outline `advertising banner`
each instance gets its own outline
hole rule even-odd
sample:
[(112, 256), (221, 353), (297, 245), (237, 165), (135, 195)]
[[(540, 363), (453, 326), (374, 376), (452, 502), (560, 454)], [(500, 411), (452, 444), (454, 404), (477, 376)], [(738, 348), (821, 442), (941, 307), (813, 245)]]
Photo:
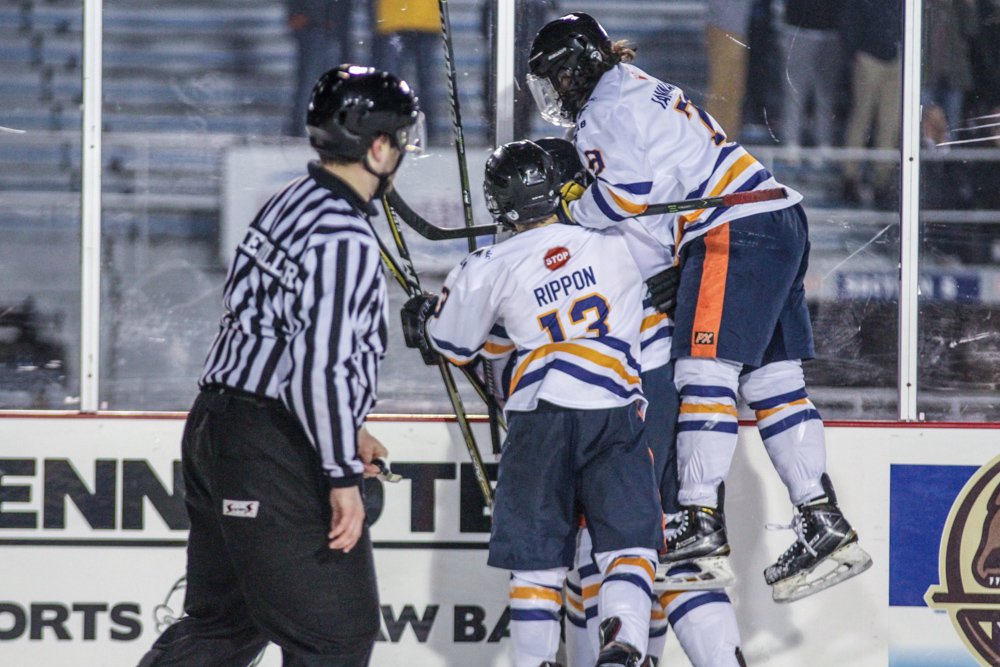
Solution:
[[(775, 604), (761, 573), (796, 538), (791, 530), (767, 531), (765, 523), (789, 524), (793, 509), (753, 426), (744, 426), (727, 486), (727, 517), (737, 582), (727, 591), (737, 610), (747, 664), (785, 667), (995, 665), (997, 631), (997, 497), (1000, 483), (996, 429), (828, 428), (828, 467), (844, 511), (876, 564), (861, 576), (792, 604)], [(0, 664), (37, 667), (71, 664), (82, 667), (136, 664), (161, 631), (182, 613), (187, 523), (179, 465), (182, 418), (31, 418), (0, 418), (0, 565), (4, 574), (0, 597)], [(373, 421), (368, 428), (390, 448), (393, 470), (407, 478), (397, 484), (371, 483), (368, 492), (383, 622), (372, 665), (509, 665), (508, 573), (485, 566), (490, 518), (480, 497), (457, 426), (449, 421)], [(663, 665), (689, 665), (673, 635), (669, 637)], [(259, 664), (280, 665), (280, 652), (271, 646)], [(485, 424), (476, 424), (481, 442), (489, 442)], [(496, 474), (492, 456), (484, 452), (491, 473)]]

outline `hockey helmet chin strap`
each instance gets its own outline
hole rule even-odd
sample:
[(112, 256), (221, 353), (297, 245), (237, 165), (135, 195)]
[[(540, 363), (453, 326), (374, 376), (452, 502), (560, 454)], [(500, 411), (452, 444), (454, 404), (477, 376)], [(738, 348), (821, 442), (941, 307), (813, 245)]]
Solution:
[(373, 200), (380, 199), (387, 193), (392, 182), (393, 177), (400, 166), (405, 153), (400, 150), (395, 166), (388, 172), (383, 174), (375, 171), (370, 164), (367, 152), (362, 161), (362, 165), (366, 171), (378, 179), (378, 185), (372, 197)]
[(397, 130), (395, 133), (380, 135), (388, 138), (391, 147), (399, 151), (399, 155), (395, 165), (392, 170), (385, 174), (376, 173), (369, 162), (367, 151), (362, 160), (362, 164), (366, 171), (380, 180), (372, 199), (380, 199), (388, 192), (393, 177), (401, 165), (404, 156), (408, 153), (422, 154), (426, 145), (426, 129), (424, 113), (420, 112), (411, 126)]

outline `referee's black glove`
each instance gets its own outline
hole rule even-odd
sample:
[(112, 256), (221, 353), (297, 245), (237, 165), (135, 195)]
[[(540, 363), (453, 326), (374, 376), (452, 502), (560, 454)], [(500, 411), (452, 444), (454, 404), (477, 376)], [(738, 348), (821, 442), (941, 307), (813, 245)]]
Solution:
[(673, 266), (647, 279), (646, 283), (649, 290), (651, 304), (660, 312), (672, 317), (677, 303), (677, 296), (680, 280), (681, 270), (679, 266)]
[(413, 297), (406, 302), (401, 311), (401, 317), (405, 346), (419, 350), (425, 364), (430, 366), (438, 364), (438, 354), (431, 346), (425, 330), (427, 320), (435, 311), (439, 297), (435, 295), (422, 294)]

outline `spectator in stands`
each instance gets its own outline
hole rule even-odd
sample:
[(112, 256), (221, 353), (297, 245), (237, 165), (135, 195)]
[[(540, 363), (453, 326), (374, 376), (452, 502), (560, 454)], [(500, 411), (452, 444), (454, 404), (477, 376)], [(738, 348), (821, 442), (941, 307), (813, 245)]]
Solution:
[[(858, 148), (867, 147), (870, 131), (875, 148), (898, 148), (900, 139), (900, 119), (902, 96), (901, 46), (902, 37), (902, 0), (846, 0), (841, 16), (842, 42), (852, 70), (852, 105), (847, 124), (845, 146)], [(891, 208), (895, 206), (898, 185), (895, 181), (896, 171), (891, 164), (882, 162), (874, 167), (874, 185), (875, 205), (881, 208)], [(860, 203), (859, 184), (862, 173), (862, 163), (853, 161), (845, 163), (843, 175), (843, 194), (849, 203)]]
[(305, 115), (312, 87), (322, 73), (350, 59), (348, 46), (353, 0), (285, 0), (288, 15), (287, 22), (297, 46), (297, 67), (292, 107), (285, 129), (286, 134), (292, 136), (305, 136)]
[(973, 87), (970, 101), (976, 107), (973, 112), (978, 114), (995, 105), (1000, 104), (1000, 0), (978, 0), (978, 10), (979, 28), (978, 33), (971, 45), (971, 72), (973, 80)]
[(829, 147), (835, 144), (836, 112), (842, 81), (842, 59), (840, 53), (839, 14), (843, 3), (839, 0), (786, 0), (781, 32), (785, 71), (783, 96), (782, 129), (783, 140), (787, 146), (796, 147), (801, 144), (803, 125), (811, 125), (813, 140), (818, 147)]
[[(939, 263), (947, 262), (974, 265), (1000, 261), (1000, 230), (995, 224), (971, 222), (937, 222), (935, 210), (1000, 210), (1000, 161), (970, 161), (941, 159), (947, 157), (950, 147), (944, 144), (950, 140), (949, 123), (943, 110), (939, 105), (924, 106), (921, 123), (922, 136), (920, 205), (922, 209), (923, 251)], [(980, 145), (989, 148), (1000, 148), (1000, 132), (988, 127), (979, 132), (979, 138), (987, 140)], [(982, 123), (1000, 122), (1000, 105), (988, 115), (998, 114), (996, 119), (982, 119)]]
[(443, 56), (440, 12), (438, 0), (376, 0), (374, 4), (373, 39), (373, 58), (378, 69), (390, 72), (413, 83), (422, 108), (428, 120), (427, 126), (428, 142), (435, 145), (441, 143), (442, 137), (435, 121), (446, 117), (440, 110), (445, 73)]
[[(528, 72), (528, 59), (530, 48), (515, 48), (514, 139), (529, 139), (533, 134), (531, 130), (536, 108), (533, 98), (525, 83), (525, 78)], [(550, 20), (555, 18), (558, 11), (556, 0), (516, 0), (515, 45), (529, 45), (539, 30)]]
[[(1000, 211), (1000, 159), (970, 162), (970, 173), (969, 182), (971, 193), (969, 200), (969, 208), (983, 210)], [(995, 126), (1000, 120), (1000, 101), (986, 111), (985, 116), (975, 121), (984, 128), (979, 131), (981, 137), (987, 139), (981, 144), (972, 144), (1000, 153), (1000, 126)], [(1000, 264), (1000, 223), (979, 225), (985, 230), (987, 239), (984, 245), (989, 249), (989, 261)], [(1000, 95), (1000, 89), (993, 93)]]
[(721, 126), (724, 132), (730, 140), (737, 141), (742, 127), (743, 106), (747, 73), (749, 19), (752, 2), (748, 0), (709, 0), (705, 38), (708, 60), (708, 93), (705, 100), (705, 109)]
[(921, 208), (925, 210), (956, 208), (955, 198), (958, 191), (952, 175), (952, 168), (956, 163), (938, 159), (950, 150), (946, 144), (949, 140), (949, 123), (945, 112), (941, 106), (932, 103), (923, 107), (921, 122), (921, 169), (920, 200)]
[(970, 55), (970, 43), (979, 33), (979, 20), (975, 0), (926, 0), (923, 20), (926, 27), (923, 49), (923, 91), (929, 94), (932, 101), (943, 109), (950, 128), (957, 128), (963, 123), (964, 97), (973, 85)]

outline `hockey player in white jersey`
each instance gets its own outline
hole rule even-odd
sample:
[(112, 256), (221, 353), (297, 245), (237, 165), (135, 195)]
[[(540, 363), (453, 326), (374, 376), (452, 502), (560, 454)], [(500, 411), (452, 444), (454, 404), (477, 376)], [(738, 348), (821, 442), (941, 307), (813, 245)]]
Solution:
[[(646, 665), (655, 666), (662, 655), (667, 640), (668, 626), (672, 628), (693, 667), (743, 667), (740, 634), (734, 609), (726, 591), (717, 584), (707, 590), (689, 591), (672, 590), (658, 575), (651, 613)], [(677, 477), (675, 436), (679, 399), (673, 380), (673, 362), (670, 357), (673, 322), (668, 316), (657, 311), (650, 299), (643, 299), (643, 319), (640, 328), (640, 355), (642, 387), (648, 403), (644, 421), (647, 441), (654, 460), (655, 476), (659, 483), (661, 504), (664, 513), (672, 518), (681, 510), (677, 502)], [(567, 574), (565, 607), (566, 617), (567, 667), (588, 667), (594, 663), (599, 647), (598, 635), (597, 598), (601, 583), (601, 572), (592, 559), (590, 533), (583, 526), (579, 534), (575, 567)], [(620, 228), (642, 278), (651, 278), (672, 264), (671, 248), (662, 248), (636, 219), (628, 219)], [(545, 138), (535, 142), (553, 156), (560, 183), (574, 181), (587, 186), (590, 181), (573, 144), (563, 139)], [(675, 568), (688, 577), (697, 576), (689, 565)], [(678, 526), (672, 521), (667, 529), (674, 529)]]
[[(681, 402), (678, 430), (679, 500), (685, 507), (683, 524), (669, 542), (660, 562), (675, 564), (724, 557), (730, 552), (717, 490), (727, 475), (737, 441), (737, 392), (755, 410), (762, 439), (795, 507), (796, 542), (764, 573), (776, 601), (793, 601), (867, 570), (872, 560), (857, 544), (857, 535), (839, 509), (825, 466), (823, 423), (805, 391), (801, 360), (814, 356), (812, 333), (802, 285), (808, 262), (808, 230), (800, 194), (786, 187), (784, 199), (697, 211), (687, 214), (642, 217), (642, 224), (661, 245), (675, 247), (679, 265), (666, 271), (680, 274), (672, 355)], [(661, 81), (630, 64), (635, 54), (621, 42), (613, 44), (604, 30), (589, 14), (573, 13), (549, 23), (537, 34), (530, 51), (528, 84), (545, 119), (574, 130), (575, 147), (596, 181), (585, 190), (566, 188), (560, 215), (566, 221), (601, 230), (643, 213), (649, 204), (782, 187), (770, 173), (676, 87)], [(819, 564), (830, 557), (838, 566), (811, 579)]]
[(593, 536), (594, 559), (604, 578), (599, 595), (601, 646), (596, 665), (638, 667), (646, 653), (657, 550), (663, 547), (662, 514), (640, 411), (647, 405), (640, 385), (639, 343), (644, 285), (620, 233), (555, 224), (560, 190), (550, 155), (533, 143), (524, 141), (501, 146), (487, 161), (484, 189), (492, 215), (519, 232), (503, 243), (475, 251), (449, 273), (439, 297), (420, 296), (410, 300), (402, 311), (407, 345), (433, 351), (460, 365), (480, 355), (493, 359), (512, 351), (503, 341), (513, 341), (515, 359), (505, 411), (509, 428), (499, 469), (488, 564), (510, 570), (511, 635), (515, 667), (553, 666), (559, 644), (563, 581), (574, 560), (577, 512), (582, 509)]

